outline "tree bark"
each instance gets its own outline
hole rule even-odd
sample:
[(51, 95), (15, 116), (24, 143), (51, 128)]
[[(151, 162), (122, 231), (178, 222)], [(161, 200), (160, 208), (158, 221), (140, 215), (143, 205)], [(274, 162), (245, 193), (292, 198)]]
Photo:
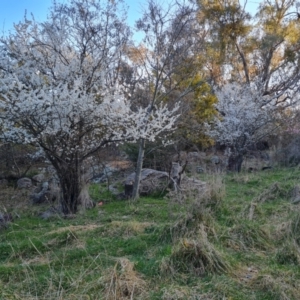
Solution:
[(71, 214), (75, 214), (77, 211), (78, 201), (81, 190), (81, 186), (80, 182), (81, 178), (80, 171), (80, 165), (77, 161), (76, 163), (65, 165), (61, 168), (57, 169), (57, 172), (59, 177), (61, 188), (62, 193), (60, 201), (62, 206), (62, 212), (66, 215)]
[(228, 171), (236, 172), (240, 172), (241, 171), (241, 167), (243, 162), (243, 154), (239, 153), (234, 153), (230, 155), (228, 162), (228, 168), (227, 166)]
[(140, 139), (139, 146), (139, 150), (137, 163), (136, 170), (135, 180), (133, 188), (132, 197), (133, 200), (137, 200), (139, 197), (139, 190), (141, 174), (142, 169), (143, 165), (144, 156), (145, 150), (145, 139)]

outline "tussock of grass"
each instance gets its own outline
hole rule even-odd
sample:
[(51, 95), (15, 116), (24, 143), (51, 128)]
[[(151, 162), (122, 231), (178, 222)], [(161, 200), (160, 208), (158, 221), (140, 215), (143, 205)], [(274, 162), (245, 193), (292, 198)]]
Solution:
[(272, 243), (270, 233), (265, 229), (263, 227), (256, 224), (248, 221), (244, 221), (243, 223), (236, 224), (234, 227), (230, 228), (228, 233), (229, 235), (229, 239), (235, 241), (234, 245), (238, 245), (241, 250), (257, 249), (261, 250), (265, 250), (270, 249)]
[[(210, 236), (216, 236), (215, 227), (215, 223), (214, 219), (209, 211), (204, 209), (202, 211), (199, 207), (192, 206), (192, 209), (184, 214), (180, 215), (170, 227), (168, 230), (171, 234), (172, 240), (175, 241), (183, 237), (192, 237), (197, 235), (200, 226), (205, 226), (207, 231)], [(194, 207), (194, 211), (193, 208)]]
[(146, 281), (134, 270), (134, 265), (131, 261), (126, 258), (120, 258), (117, 262), (114, 267), (106, 271), (107, 274), (101, 278), (104, 286), (104, 296), (106, 300), (111, 300), (142, 299), (147, 299), (146, 289), (147, 285)]
[(179, 194), (185, 199), (185, 203), (178, 203), (176, 198), (168, 198), (170, 212), (171, 211), (180, 211), (176, 214), (170, 214), (171, 216), (175, 216), (175, 220), (170, 227), (170, 230), (173, 240), (183, 237), (191, 237), (199, 230), (199, 226), (203, 225), (207, 228), (207, 232), (211, 235), (215, 236), (215, 219), (213, 215), (215, 210), (217, 210), (225, 196), (225, 186), (221, 176), (214, 176), (211, 181), (207, 182), (202, 190), (198, 193), (194, 194), (192, 189), (187, 189)]
[(197, 234), (194, 239), (190, 239), (184, 238), (178, 241), (178, 243), (174, 245), (172, 253), (170, 257), (170, 263), (173, 269), (177, 270), (180, 272), (189, 273), (189, 272), (193, 273), (197, 275), (203, 275), (215, 273), (222, 273), (226, 272), (230, 270), (230, 265), (226, 260), (224, 256), (208, 239), (206, 230), (203, 224), (199, 228)]
[(144, 198), (136, 204), (115, 200), (95, 184), (89, 189), (94, 200), (103, 201), (103, 205), (78, 213), (74, 219), (55, 218), (44, 221), (36, 216), (46, 209), (44, 205), (31, 207), (22, 193), (9, 187), (0, 194), (0, 210), (19, 216), (9, 223), (0, 233), (0, 299), (62, 299), (129, 300), (133, 299), (166, 300), (212, 300), (223, 299), (254, 300), (299, 299), (300, 273), (300, 204), (290, 204), (291, 190), (297, 184), (300, 177), (300, 169), (280, 169), (248, 174), (222, 175), (199, 174), (203, 181), (190, 180), (179, 194), (170, 192), (164, 199), (152, 197)]
[(288, 192), (282, 187), (280, 183), (276, 182), (274, 183), (273, 183), (257, 196), (253, 201), (256, 202), (265, 202), (274, 200), (279, 198), (280, 197), (286, 197), (288, 196)]
[(289, 229), (287, 233), (287, 235), (294, 239), (296, 243), (300, 246), (300, 215), (298, 212), (292, 219), (290, 223)]
[(263, 294), (267, 295), (271, 298), (277, 300), (286, 300), (299, 299), (299, 285), (295, 284), (295, 280), (294, 275), (290, 272), (282, 272), (278, 275), (274, 275), (271, 271), (270, 274), (265, 274), (258, 277), (253, 283), (253, 287), (257, 288), (263, 292)]
[(278, 249), (277, 249), (275, 257), (276, 261), (280, 264), (285, 265), (293, 264), (291, 265), (300, 265), (300, 249), (298, 244), (294, 241), (287, 241), (283, 246)]

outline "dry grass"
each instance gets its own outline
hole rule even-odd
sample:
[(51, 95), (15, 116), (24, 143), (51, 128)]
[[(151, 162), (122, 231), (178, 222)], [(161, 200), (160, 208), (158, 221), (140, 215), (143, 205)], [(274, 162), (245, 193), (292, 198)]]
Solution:
[(250, 222), (242, 222), (229, 229), (228, 235), (234, 246), (233, 248), (238, 247), (238, 249), (249, 250), (253, 249), (266, 250), (272, 248), (271, 235), (268, 229), (261, 226), (258, 226)]
[(198, 287), (189, 287), (172, 285), (172, 286), (163, 289), (162, 300), (212, 300), (217, 299), (216, 297), (211, 294), (201, 292)]
[(51, 231), (46, 234), (48, 235), (65, 232), (65, 231), (74, 232), (84, 232), (94, 230), (100, 227), (102, 227), (102, 225), (90, 224), (86, 225), (72, 225), (64, 227), (59, 228)]
[(127, 238), (140, 234), (144, 232), (146, 228), (148, 228), (154, 225), (154, 223), (153, 222), (149, 222), (129, 221), (112, 221), (109, 227), (108, 231), (109, 235), (113, 236), (117, 235), (121, 235), (124, 237), (122, 238)]
[(4, 208), (7, 209), (17, 211), (15, 210), (23, 209), (27, 210), (30, 206), (29, 195), (32, 193), (31, 189), (27, 190), (28, 189), (17, 189), (13, 187), (8, 187), (4, 189), (2, 187), (0, 194), (0, 209)]
[[(170, 229), (172, 240), (176, 242), (177, 240), (182, 238), (195, 239), (204, 228), (206, 233), (209, 236), (216, 239), (217, 236), (215, 228), (216, 224), (215, 220), (214, 213), (218, 208), (224, 198), (226, 193), (222, 176), (215, 176), (202, 186), (201, 190), (195, 192), (192, 187), (181, 191), (179, 197), (183, 197), (185, 199), (185, 203), (178, 203), (176, 196), (168, 198), (170, 215), (175, 216), (175, 221), (171, 224)], [(177, 211), (177, 214), (173, 213)]]
[(40, 255), (33, 258), (29, 259), (23, 259), (22, 261), (22, 265), (28, 265), (28, 266), (33, 264), (38, 265), (49, 265), (50, 261), (50, 259), (48, 255)]
[(147, 299), (147, 284), (145, 280), (134, 270), (134, 265), (131, 261), (126, 258), (120, 258), (112, 269), (107, 270), (107, 275), (103, 276), (101, 279), (104, 285), (104, 300), (112, 300), (143, 299)]
[(264, 203), (265, 202), (274, 200), (278, 198), (278, 196), (287, 194), (278, 182), (274, 182), (276, 183), (273, 183), (255, 198), (253, 201), (256, 202)]
[[(223, 253), (218, 250), (213, 243), (210, 242), (207, 236), (207, 232), (205, 227), (202, 223), (199, 227), (197, 235), (195, 235), (193, 239), (191, 238), (182, 238), (173, 246), (173, 250), (169, 260), (170, 265), (169, 270), (171, 268), (180, 272), (189, 273), (193, 273), (197, 275), (202, 275), (216, 273), (225, 273), (230, 270), (230, 266), (223, 254)], [(163, 267), (167, 270), (166, 266)]]
[(281, 274), (274, 275), (272, 272), (257, 277), (253, 282), (252, 287), (253, 287), (271, 295), (275, 299), (286, 300), (299, 299), (299, 287), (295, 283), (295, 279), (293, 272), (286, 272), (282, 271)]
[[(300, 173), (280, 175), (274, 171), (261, 174), (256, 173), (225, 177), (218, 175), (200, 174), (207, 181), (189, 181), (187, 186), (178, 193), (170, 193), (166, 201), (152, 197), (147, 198), (135, 205), (122, 202), (109, 201), (101, 208), (102, 216), (96, 208), (77, 215), (76, 219), (39, 220), (36, 207), (31, 207), (5, 229), (1, 238), (0, 299), (59, 299), (63, 300), (80, 299), (127, 300), (151, 299), (174, 300), (210, 300), (225, 299), (254, 300), (259, 299), (290, 300), (299, 299), (300, 231), (300, 205), (291, 205), (287, 190), (295, 183), (283, 181), (288, 176), (297, 181)], [(18, 205), (15, 195), (20, 195), (22, 204), (26, 206), (25, 192), (8, 188), (5, 194)], [(39, 206), (38, 210), (43, 210), (45, 206)], [(28, 243), (27, 236), (34, 242)], [(225, 189), (224, 178), (227, 183)]]

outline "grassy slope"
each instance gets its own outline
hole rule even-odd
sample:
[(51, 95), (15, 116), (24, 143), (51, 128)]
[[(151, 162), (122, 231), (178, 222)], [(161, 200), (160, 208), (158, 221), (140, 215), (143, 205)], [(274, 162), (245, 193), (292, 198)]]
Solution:
[[(112, 201), (106, 193), (101, 194), (96, 186), (92, 187), (91, 194), (97, 202), (104, 200), (104, 205), (77, 215), (75, 219), (68, 220), (57, 217), (47, 221), (37, 218), (38, 211), (45, 210), (45, 207), (15, 206), (11, 208), (6, 204), (7, 211), (16, 211), (21, 217), (10, 224), (8, 229), (0, 230), (0, 299), (162, 299), (166, 300), (187, 299), (235, 299), (239, 300), (260, 299), (300, 299), (300, 221), (300, 205), (290, 205), (290, 191), (298, 182), (300, 173), (298, 169), (282, 169), (252, 174), (246, 174), (221, 176), (206, 176), (203, 180), (209, 182), (209, 191), (204, 197), (187, 191), (184, 202), (171, 195), (167, 199), (143, 198), (136, 205), (125, 202)], [(12, 189), (6, 193), (6, 198), (11, 196)]]

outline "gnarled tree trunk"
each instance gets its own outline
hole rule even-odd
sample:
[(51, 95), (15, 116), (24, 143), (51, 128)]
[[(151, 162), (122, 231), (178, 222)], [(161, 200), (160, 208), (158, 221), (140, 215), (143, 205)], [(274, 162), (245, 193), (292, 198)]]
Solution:
[(65, 165), (61, 170), (57, 170), (60, 182), (62, 193), (61, 200), (62, 210), (64, 214), (74, 214), (77, 212), (78, 200), (80, 193), (81, 186), (80, 181), (80, 170), (78, 162), (77, 164), (67, 165), (68, 167), (67, 169)]
[(236, 172), (240, 172), (241, 171), (241, 167), (243, 162), (243, 154), (241, 153), (232, 153), (229, 157), (228, 164), (228, 168), (227, 166), (228, 171)]
[(59, 180), (61, 192), (60, 200), (62, 207), (62, 211), (64, 215), (72, 214), (76, 214), (78, 205), (78, 201), (80, 194), (82, 185), (81, 184), (81, 162), (76, 156), (72, 159), (65, 158), (63, 159), (57, 156), (53, 153), (49, 151), (45, 151), (47, 157), (50, 161), (55, 169), (57, 173)]

